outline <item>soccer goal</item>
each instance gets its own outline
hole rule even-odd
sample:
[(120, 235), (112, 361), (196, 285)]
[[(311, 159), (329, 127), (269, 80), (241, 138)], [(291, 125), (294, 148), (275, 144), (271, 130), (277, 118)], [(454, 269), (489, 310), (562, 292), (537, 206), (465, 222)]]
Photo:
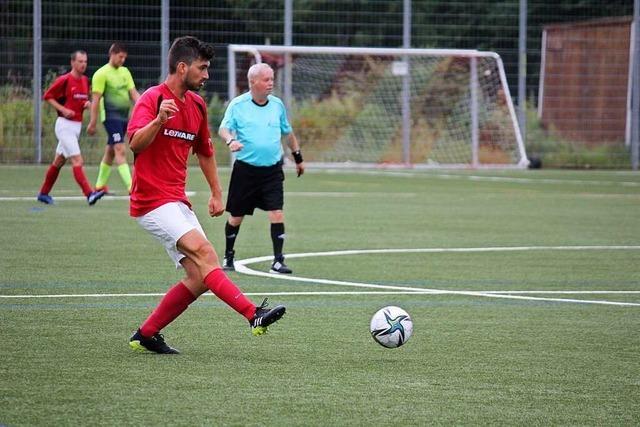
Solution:
[(306, 161), (332, 166), (472, 167), (526, 167), (528, 163), (501, 59), (496, 53), (466, 50), (315, 47), (259, 45), (228, 45), (229, 99), (248, 89), (246, 74), (250, 65), (257, 62), (267, 62), (274, 68), (276, 83), (275, 94), (283, 99), (289, 109), (290, 120), (302, 147)]

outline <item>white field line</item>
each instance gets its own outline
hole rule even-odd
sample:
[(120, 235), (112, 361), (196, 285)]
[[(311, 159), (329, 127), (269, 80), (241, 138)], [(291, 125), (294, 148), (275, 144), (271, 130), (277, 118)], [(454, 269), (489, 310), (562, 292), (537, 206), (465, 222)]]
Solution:
[[(14, 197), (8, 196), (6, 197), (0, 197), (0, 202), (5, 201), (32, 201), (38, 203), (35, 196), (16, 196)], [(86, 201), (86, 197), (82, 196), (55, 196), (54, 199), (55, 202), (62, 201)], [(107, 200), (129, 200), (129, 196), (127, 195), (120, 196), (107, 194), (99, 201), (101, 202)], [(197, 193), (193, 191), (189, 191), (185, 193), (188, 196), (193, 196)]]
[[(288, 291), (280, 292), (249, 292), (244, 295), (251, 296), (304, 296), (325, 295), (329, 296), (338, 295), (386, 295), (417, 294), (425, 292), (401, 291)], [(31, 295), (0, 295), (0, 299), (53, 299), (58, 298), (62, 299), (73, 298), (108, 298), (131, 297), (161, 297), (165, 295), (164, 293), (110, 293), (106, 294), (67, 294)], [(212, 293), (206, 293), (201, 296), (210, 297), (216, 296)]]
[[(475, 296), (493, 298), (576, 303), (624, 306), (640, 306), (640, 303), (560, 298), (553, 298), (526, 296), (521, 295), (546, 294), (561, 294), (572, 295), (595, 294), (640, 294), (640, 291), (552, 291), (548, 290), (528, 291), (460, 291), (431, 289), (342, 281), (273, 274), (250, 269), (245, 265), (259, 262), (270, 261), (272, 256), (265, 256), (236, 261), (236, 271), (243, 274), (286, 280), (342, 286), (381, 289), (387, 291), (329, 291), (275, 292), (246, 293), (255, 296), (288, 295), (377, 295), (409, 294), (456, 295)], [(523, 246), (520, 247), (460, 248), (384, 249), (335, 251), (292, 254), (287, 255), (288, 258), (298, 258), (320, 256), (352, 255), (378, 253), (428, 253), (461, 252), (517, 251), (544, 250), (639, 250), (640, 246)], [(110, 293), (108, 294), (62, 294), (40, 295), (0, 295), (0, 299), (62, 298), (93, 298), (116, 297), (158, 297), (165, 294), (159, 293)]]
[[(460, 291), (406, 287), (402, 286), (382, 285), (354, 282), (309, 278), (297, 276), (277, 275), (250, 269), (245, 265), (272, 260), (272, 256), (265, 256), (236, 261), (235, 265), (237, 272), (250, 275), (303, 282), (326, 284), (342, 286), (383, 289), (393, 289), (420, 293), (474, 296), (492, 298), (561, 302), (585, 304), (594, 304), (624, 306), (640, 306), (640, 303), (634, 303), (598, 300), (588, 300), (561, 298), (553, 298), (516, 295), (512, 293), (495, 293), (475, 291)], [(490, 252), (548, 250), (639, 250), (640, 246), (523, 246), (519, 247), (496, 247), (474, 248), (432, 248), (353, 250), (288, 254), (286, 258), (294, 258), (347, 255), (397, 253), (432, 253), (461, 252)]]
[[(439, 295), (451, 293), (453, 291), (434, 291), (421, 289), (414, 291), (308, 291), (291, 291), (269, 292), (249, 292), (244, 294), (248, 296), (329, 296), (352, 295), (401, 295), (422, 294)], [(34, 294), (12, 295), (0, 295), (0, 299), (60, 299), (83, 298), (115, 298), (138, 297), (161, 297), (165, 295), (164, 293), (103, 293), (98, 294)], [(640, 291), (551, 291), (539, 290), (537, 291), (482, 291), (483, 294), (542, 294), (540, 295), (551, 294), (581, 295), (590, 294), (640, 294)], [(214, 297), (213, 293), (206, 293), (201, 296), (210, 297)], [(470, 293), (473, 291), (460, 291)], [(268, 277), (274, 278), (273, 274)], [(575, 300), (582, 302), (585, 300)]]
[(347, 173), (352, 174), (413, 178), (457, 179), (461, 180), (514, 183), (527, 184), (559, 184), (582, 185), (616, 186), (633, 187), (640, 187), (640, 182), (632, 181), (585, 180), (571, 179), (539, 178), (528, 178), (476, 175), (453, 174), (447, 173), (424, 173), (408, 171), (363, 170), (352, 170), (328, 169), (321, 172), (332, 174), (343, 174)]
[(372, 192), (286, 192), (285, 196), (304, 197), (334, 197), (341, 198), (364, 197), (368, 197), (373, 196), (378, 197), (385, 196), (383, 197), (402, 198), (412, 198), (417, 196), (417, 193)]
[[(412, 198), (417, 196), (417, 193), (395, 193), (389, 192), (385, 193), (377, 192), (286, 192), (286, 196), (299, 197), (313, 197), (342, 198), (365, 197), (380, 197), (382, 196), (390, 198)], [(0, 196), (0, 202), (7, 201), (37, 201), (35, 196)], [(87, 201), (85, 196), (55, 196), (53, 201)], [(106, 195), (100, 200), (129, 200), (129, 196)], [(190, 197), (197, 193), (193, 191), (189, 191), (185, 194)]]

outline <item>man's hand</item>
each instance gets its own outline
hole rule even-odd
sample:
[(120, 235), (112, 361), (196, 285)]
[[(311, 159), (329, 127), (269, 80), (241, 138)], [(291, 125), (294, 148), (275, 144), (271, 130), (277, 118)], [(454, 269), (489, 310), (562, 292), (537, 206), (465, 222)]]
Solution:
[(304, 162), (296, 164), (297, 177), (299, 177), (304, 174), (305, 169)]
[(245, 146), (239, 141), (234, 139), (228, 146), (232, 152), (236, 152), (242, 150), (242, 148)]
[(179, 110), (174, 100), (172, 99), (168, 99), (162, 101), (160, 105), (158, 113), (157, 118), (160, 124), (164, 124), (171, 118), (173, 114), (178, 112)]
[(90, 122), (87, 127), (87, 133), (90, 135), (95, 135), (96, 131), (96, 124), (94, 121), (90, 121)]
[(75, 115), (74, 111), (65, 107), (64, 106), (61, 112), (64, 118), (71, 119), (75, 116)]
[(209, 199), (208, 207), (210, 216), (215, 217), (221, 216), (224, 212), (225, 208), (224, 202), (222, 200), (222, 195), (214, 195), (212, 194)]

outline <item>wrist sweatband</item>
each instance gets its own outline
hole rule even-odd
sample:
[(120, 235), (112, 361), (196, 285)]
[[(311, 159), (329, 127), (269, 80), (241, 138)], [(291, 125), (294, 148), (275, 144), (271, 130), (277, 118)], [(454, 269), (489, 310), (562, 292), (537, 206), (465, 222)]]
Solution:
[(296, 164), (299, 164), (303, 162), (303, 158), (300, 150), (298, 150), (291, 153), (294, 159)]

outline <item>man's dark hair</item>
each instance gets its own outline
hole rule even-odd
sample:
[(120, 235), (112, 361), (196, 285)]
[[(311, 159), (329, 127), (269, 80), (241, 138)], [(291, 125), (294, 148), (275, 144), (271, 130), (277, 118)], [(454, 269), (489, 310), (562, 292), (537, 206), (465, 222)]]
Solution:
[(70, 56), (70, 58), (73, 62), (76, 59), (77, 55), (87, 55), (86, 51), (82, 50), (77, 50), (73, 52), (72, 52)]
[(121, 53), (128, 53), (127, 48), (123, 43), (119, 42), (114, 42), (111, 46), (109, 50), (109, 55)]
[(169, 51), (168, 59), (169, 63), (169, 73), (172, 74), (176, 73), (178, 63), (183, 62), (190, 66), (192, 62), (198, 59), (209, 61), (214, 57), (214, 49), (213, 45), (203, 42), (192, 36), (186, 36), (175, 39)]

